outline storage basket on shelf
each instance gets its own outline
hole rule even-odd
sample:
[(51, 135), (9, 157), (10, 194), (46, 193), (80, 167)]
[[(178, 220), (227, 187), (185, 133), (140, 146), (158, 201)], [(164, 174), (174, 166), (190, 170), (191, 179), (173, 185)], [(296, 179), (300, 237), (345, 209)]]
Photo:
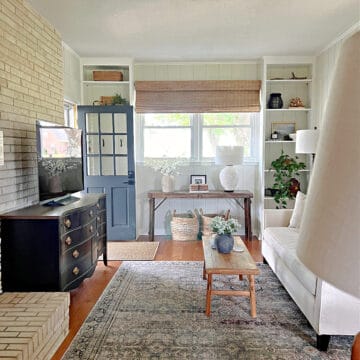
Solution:
[(198, 220), (196, 216), (193, 212), (190, 212), (182, 214), (177, 214), (175, 209), (172, 216), (171, 224), (170, 222), (171, 228), (172, 240), (186, 241), (197, 240), (199, 229), (199, 225)]
[(228, 210), (223, 214), (204, 214), (202, 209), (199, 210), (200, 216), (201, 232), (203, 236), (209, 236), (213, 233), (211, 229), (210, 224), (214, 217), (219, 216), (223, 217), (227, 220), (230, 216), (230, 210)]

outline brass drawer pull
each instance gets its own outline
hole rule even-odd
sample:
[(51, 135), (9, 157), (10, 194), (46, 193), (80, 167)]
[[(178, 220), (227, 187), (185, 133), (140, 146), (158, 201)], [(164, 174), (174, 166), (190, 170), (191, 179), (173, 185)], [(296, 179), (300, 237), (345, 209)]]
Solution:
[(74, 275), (78, 275), (80, 271), (78, 267), (74, 267), (74, 270), (73, 268), (72, 272)]
[(90, 210), (89, 215), (91, 217), (93, 217), (94, 214), (93, 210)]
[(89, 230), (90, 234), (91, 233), (95, 230), (94, 229), (93, 225), (90, 225)]
[(78, 250), (74, 250), (72, 254), (72, 255), (74, 258), (78, 258), (80, 254)]
[(97, 218), (98, 223), (99, 222), (100, 222), (101, 219), (99, 215)]
[(99, 210), (100, 208), (100, 203), (97, 203), (96, 206)]
[(72, 241), (71, 237), (69, 236), (67, 236), (65, 240), (65, 242), (69, 247), (71, 245)]
[(67, 228), (70, 228), (71, 226), (71, 220), (70, 219), (66, 219), (64, 223)]

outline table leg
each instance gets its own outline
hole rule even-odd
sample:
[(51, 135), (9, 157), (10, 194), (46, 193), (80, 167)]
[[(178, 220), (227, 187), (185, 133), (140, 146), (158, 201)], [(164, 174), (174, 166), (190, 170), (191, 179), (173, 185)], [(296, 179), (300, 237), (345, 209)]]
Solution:
[(149, 233), (148, 231), (149, 239), (150, 241), (154, 241), (154, 230), (155, 212), (155, 198), (149, 198)]
[(241, 274), (239, 274), (239, 280), (242, 281), (243, 279), (243, 275)]
[(255, 286), (255, 276), (253, 275), (248, 275), (249, 282), (250, 286), (250, 313), (253, 318), (257, 317), (256, 316), (256, 305)]
[(205, 262), (204, 260), (203, 267), (203, 280), (206, 280), (206, 275), (205, 266)]
[(211, 299), (212, 281), (212, 274), (208, 274), (207, 288), (206, 301), (206, 316), (210, 317), (211, 307)]
[(249, 198), (244, 198), (244, 206), (245, 224), (245, 233), (246, 239), (251, 241), (252, 239), (251, 219), (251, 199)]

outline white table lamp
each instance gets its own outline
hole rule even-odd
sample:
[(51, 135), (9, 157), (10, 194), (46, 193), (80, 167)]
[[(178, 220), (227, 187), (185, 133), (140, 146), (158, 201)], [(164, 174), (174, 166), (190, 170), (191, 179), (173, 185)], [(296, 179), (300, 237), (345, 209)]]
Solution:
[(311, 154), (315, 154), (316, 152), (317, 145), (319, 133), (320, 132), (316, 129), (309, 129), (307, 130), (298, 130), (296, 133), (296, 143), (295, 152), (298, 153)]
[(222, 169), (219, 175), (220, 181), (222, 186), (226, 192), (233, 192), (235, 189), (238, 182), (238, 175), (234, 165), (239, 165), (243, 163), (244, 149), (242, 146), (217, 146), (216, 148), (215, 165), (225, 165), (224, 169)]
[(297, 251), (299, 259), (317, 276), (341, 290), (360, 299), (360, 192), (359, 188), (360, 180), (360, 73), (359, 69), (360, 59), (360, 32), (357, 33), (344, 42), (339, 56), (329, 95), (323, 124), (319, 139), (316, 156), (300, 230)]

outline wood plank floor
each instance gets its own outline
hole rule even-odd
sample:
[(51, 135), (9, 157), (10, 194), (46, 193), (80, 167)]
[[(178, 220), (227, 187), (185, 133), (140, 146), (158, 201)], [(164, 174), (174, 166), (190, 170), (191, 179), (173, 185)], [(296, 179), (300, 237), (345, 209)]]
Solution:
[[(103, 262), (99, 261), (95, 271), (91, 278), (84, 280), (82, 284), (76, 289), (70, 292), (71, 301), (70, 308), (70, 328), (69, 333), (51, 360), (60, 360), (66, 350), (89, 313), (95, 304), (109, 282), (121, 264), (121, 261), (108, 261), (108, 266), (104, 266)], [(155, 237), (155, 241), (161, 241), (156, 256), (154, 260), (159, 261), (203, 261), (202, 241), (174, 241), (166, 239), (162, 237)], [(261, 242), (255, 238), (251, 241), (244, 241), (250, 252), (256, 262), (262, 262), (261, 247)], [(137, 241), (148, 241), (148, 236), (141, 236)]]

